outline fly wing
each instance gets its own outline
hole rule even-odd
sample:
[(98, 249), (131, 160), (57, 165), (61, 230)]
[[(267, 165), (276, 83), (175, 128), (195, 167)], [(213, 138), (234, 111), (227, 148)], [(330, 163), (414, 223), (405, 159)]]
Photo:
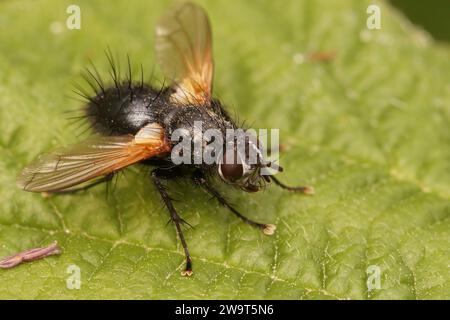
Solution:
[(135, 137), (131, 135), (111, 137), (97, 137), (55, 152), (41, 155), (32, 163), (23, 169), (17, 180), (17, 185), (24, 190), (34, 192), (54, 192), (61, 191), (95, 178), (121, 169), (145, 159), (168, 152), (169, 147), (165, 140), (160, 127), (149, 125), (141, 130)]
[(171, 97), (172, 102), (181, 105), (189, 104), (200, 105), (210, 105), (213, 74), (212, 39), (211, 26), (206, 12), (200, 7), (192, 3), (188, 2), (180, 5), (176, 6), (165, 15), (156, 26), (156, 39), (155, 43), (156, 55), (166, 77), (174, 81), (173, 87), (174, 91)]

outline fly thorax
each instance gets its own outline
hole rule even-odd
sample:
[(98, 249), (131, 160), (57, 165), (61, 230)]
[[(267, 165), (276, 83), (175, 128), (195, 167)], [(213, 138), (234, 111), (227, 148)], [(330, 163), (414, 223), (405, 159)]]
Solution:
[(172, 143), (172, 161), (176, 164), (211, 165), (217, 163), (217, 159), (223, 146), (227, 122), (218, 115), (204, 107), (199, 107), (193, 106), (191, 107), (183, 107), (173, 116), (169, 125), (170, 131), (170, 139)]

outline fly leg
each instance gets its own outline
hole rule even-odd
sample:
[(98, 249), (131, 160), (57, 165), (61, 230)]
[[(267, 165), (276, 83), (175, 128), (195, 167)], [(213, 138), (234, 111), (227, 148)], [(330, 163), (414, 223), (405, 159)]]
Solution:
[(186, 223), (178, 214), (172, 203), (172, 199), (167, 192), (166, 188), (162, 182), (162, 180), (168, 178), (167, 173), (160, 169), (154, 169), (151, 174), (152, 179), (159, 192), (164, 203), (169, 212), (171, 221), (175, 224), (177, 234), (183, 247), (186, 259), (186, 264), (185, 268), (181, 273), (182, 276), (190, 276), (193, 274), (192, 267), (192, 262), (188, 247), (183, 234), (181, 227), (181, 223)]
[(286, 185), (280, 181), (272, 175), (271, 174), (270, 178), (274, 183), (283, 189), (294, 192), (297, 192), (305, 194), (310, 195), (314, 194), (314, 188), (310, 186), (306, 186), (292, 187)]
[(227, 208), (238, 217), (246, 223), (252, 226), (262, 230), (264, 234), (268, 235), (272, 235), (277, 227), (272, 224), (265, 224), (254, 221), (250, 219), (243, 215), (227, 202), (225, 198), (209, 183), (204, 174), (199, 171), (196, 171), (193, 176), (193, 179), (196, 184), (200, 186), (218, 200), (219, 203)]

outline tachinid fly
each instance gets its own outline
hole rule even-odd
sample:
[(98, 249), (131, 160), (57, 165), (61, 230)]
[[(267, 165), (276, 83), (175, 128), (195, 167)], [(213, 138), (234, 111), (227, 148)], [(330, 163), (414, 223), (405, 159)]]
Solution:
[[(174, 164), (171, 154), (177, 142), (172, 141), (172, 134), (181, 128), (195, 141), (194, 122), (203, 123), (202, 130), (215, 129), (225, 136), (227, 129), (238, 129), (236, 124), (218, 100), (212, 97), (213, 60), (212, 53), (212, 34), (209, 20), (203, 9), (193, 3), (184, 3), (171, 9), (156, 25), (156, 55), (166, 77), (172, 80), (170, 86), (157, 89), (149, 85), (128, 81), (120, 81), (112, 62), (113, 87), (106, 87), (98, 75), (91, 74), (97, 85), (96, 96), (89, 97), (85, 112), (97, 136), (59, 151), (42, 155), (23, 170), (18, 179), (18, 185), (25, 191), (53, 193), (68, 193), (86, 189), (104, 181), (110, 180), (118, 171), (133, 164), (140, 163), (153, 166), (151, 178), (167, 208), (185, 252), (186, 266), (181, 275), (192, 275), (192, 262), (181, 226), (184, 222), (177, 212), (163, 180), (189, 175), (195, 184), (203, 188), (222, 204), (245, 222), (260, 229), (267, 235), (273, 234), (275, 226), (254, 221), (244, 216), (227, 202), (210, 182), (217, 176), (220, 180), (248, 192), (258, 191), (264, 183), (272, 181), (284, 189), (306, 193), (314, 193), (311, 187), (287, 187), (272, 175), (261, 175), (261, 169), (272, 164), (261, 158), (255, 163), (246, 163), (246, 157), (234, 147), (231, 152), (234, 162), (224, 161), (230, 151), (217, 153), (218, 161), (213, 164), (202, 163), (190, 164)], [(259, 145), (246, 139), (246, 150), (251, 148), (259, 152)]]

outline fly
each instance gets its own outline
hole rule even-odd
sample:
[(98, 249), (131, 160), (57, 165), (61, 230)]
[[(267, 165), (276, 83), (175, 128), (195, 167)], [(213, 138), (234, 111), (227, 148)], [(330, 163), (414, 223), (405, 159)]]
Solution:
[[(170, 86), (159, 88), (146, 84), (132, 82), (130, 73), (129, 81), (120, 81), (110, 54), (111, 70), (114, 86), (106, 87), (97, 73), (90, 73), (97, 94), (88, 97), (88, 102), (84, 109), (85, 114), (97, 135), (82, 142), (58, 151), (42, 155), (24, 169), (17, 179), (18, 186), (26, 191), (46, 193), (68, 193), (84, 190), (112, 178), (117, 172), (131, 165), (139, 163), (153, 166), (150, 177), (167, 209), (185, 253), (186, 263), (182, 276), (192, 276), (192, 261), (181, 225), (186, 222), (181, 218), (173, 204), (170, 193), (165, 184), (165, 180), (188, 176), (199, 186), (246, 223), (261, 230), (267, 235), (273, 235), (276, 225), (257, 222), (243, 215), (228, 202), (210, 182), (217, 177), (223, 182), (249, 192), (259, 191), (266, 183), (272, 182), (284, 189), (309, 194), (313, 193), (312, 187), (288, 187), (273, 176), (262, 174), (262, 170), (275, 165), (263, 159), (260, 145), (252, 140), (245, 140), (243, 152), (237, 148), (224, 148), (230, 141), (223, 141), (223, 151), (216, 150), (216, 163), (176, 164), (173, 160), (173, 151), (178, 143), (172, 140), (174, 133), (182, 129), (192, 140), (196, 139), (194, 123), (203, 123), (203, 130), (214, 129), (224, 135), (228, 129), (240, 129), (220, 101), (212, 96), (213, 69), (212, 38), (211, 26), (206, 12), (200, 7), (192, 3), (183, 3), (170, 10), (158, 23), (155, 30), (156, 40), (155, 47), (157, 59), (166, 77), (171, 80)], [(255, 151), (259, 158), (251, 164), (246, 157), (249, 150)]]

